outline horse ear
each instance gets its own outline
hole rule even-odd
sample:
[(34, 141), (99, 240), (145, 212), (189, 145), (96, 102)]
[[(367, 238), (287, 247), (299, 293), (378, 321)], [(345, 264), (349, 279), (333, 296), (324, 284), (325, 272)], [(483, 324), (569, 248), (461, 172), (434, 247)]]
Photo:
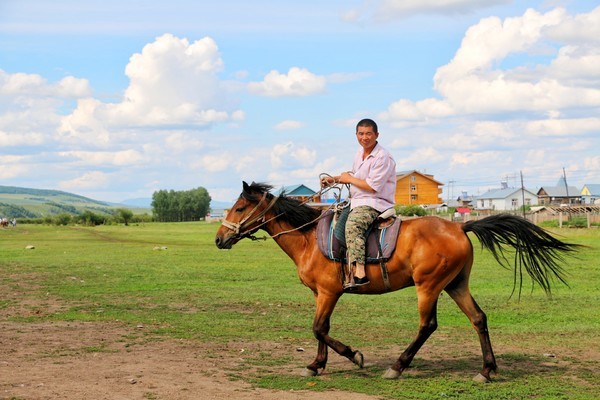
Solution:
[(248, 184), (244, 181), (243, 182), (243, 192), (249, 192), (249, 188), (250, 189)]

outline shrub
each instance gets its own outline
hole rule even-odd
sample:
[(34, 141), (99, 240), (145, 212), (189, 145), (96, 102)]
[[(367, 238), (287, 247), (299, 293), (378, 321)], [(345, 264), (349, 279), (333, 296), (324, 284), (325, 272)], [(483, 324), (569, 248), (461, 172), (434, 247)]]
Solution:
[(396, 207), (396, 213), (403, 216), (423, 216), (427, 215), (427, 211), (422, 207), (419, 205), (410, 205), (406, 206), (400, 206)]

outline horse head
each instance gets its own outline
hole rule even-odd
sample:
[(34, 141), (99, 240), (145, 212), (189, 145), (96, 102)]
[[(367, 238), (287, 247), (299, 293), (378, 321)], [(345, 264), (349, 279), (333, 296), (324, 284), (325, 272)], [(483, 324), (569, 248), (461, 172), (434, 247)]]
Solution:
[(218, 248), (223, 249), (229, 249), (243, 238), (250, 237), (265, 224), (265, 216), (273, 206), (277, 198), (269, 192), (272, 187), (266, 184), (253, 183), (250, 185), (243, 181), (243, 190), (239, 197), (232, 207), (216, 234), (215, 243)]

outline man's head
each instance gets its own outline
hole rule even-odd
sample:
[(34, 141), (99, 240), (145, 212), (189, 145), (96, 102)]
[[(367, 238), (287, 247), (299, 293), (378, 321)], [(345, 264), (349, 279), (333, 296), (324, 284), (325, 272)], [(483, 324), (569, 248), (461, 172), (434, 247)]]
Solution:
[(357, 139), (359, 143), (363, 148), (365, 150), (365, 154), (369, 154), (376, 145), (379, 134), (377, 125), (374, 120), (368, 119), (364, 119), (359, 121), (356, 128), (356, 133)]
[(376, 134), (378, 134), (378, 127), (375, 121), (371, 119), (366, 118), (361, 120), (357, 123), (356, 130), (358, 132), (359, 127), (365, 127), (372, 128), (372, 131)]

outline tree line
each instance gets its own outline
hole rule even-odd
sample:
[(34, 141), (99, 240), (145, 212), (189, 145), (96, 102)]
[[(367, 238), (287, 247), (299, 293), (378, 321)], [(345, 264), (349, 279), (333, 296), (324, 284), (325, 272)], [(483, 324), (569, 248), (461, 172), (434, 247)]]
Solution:
[(155, 221), (164, 222), (174, 222), (195, 221), (204, 219), (210, 209), (210, 204), (211, 198), (207, 190), (202, 187), (186, 191), (162, 190), (153, 193), (151, 206)]

